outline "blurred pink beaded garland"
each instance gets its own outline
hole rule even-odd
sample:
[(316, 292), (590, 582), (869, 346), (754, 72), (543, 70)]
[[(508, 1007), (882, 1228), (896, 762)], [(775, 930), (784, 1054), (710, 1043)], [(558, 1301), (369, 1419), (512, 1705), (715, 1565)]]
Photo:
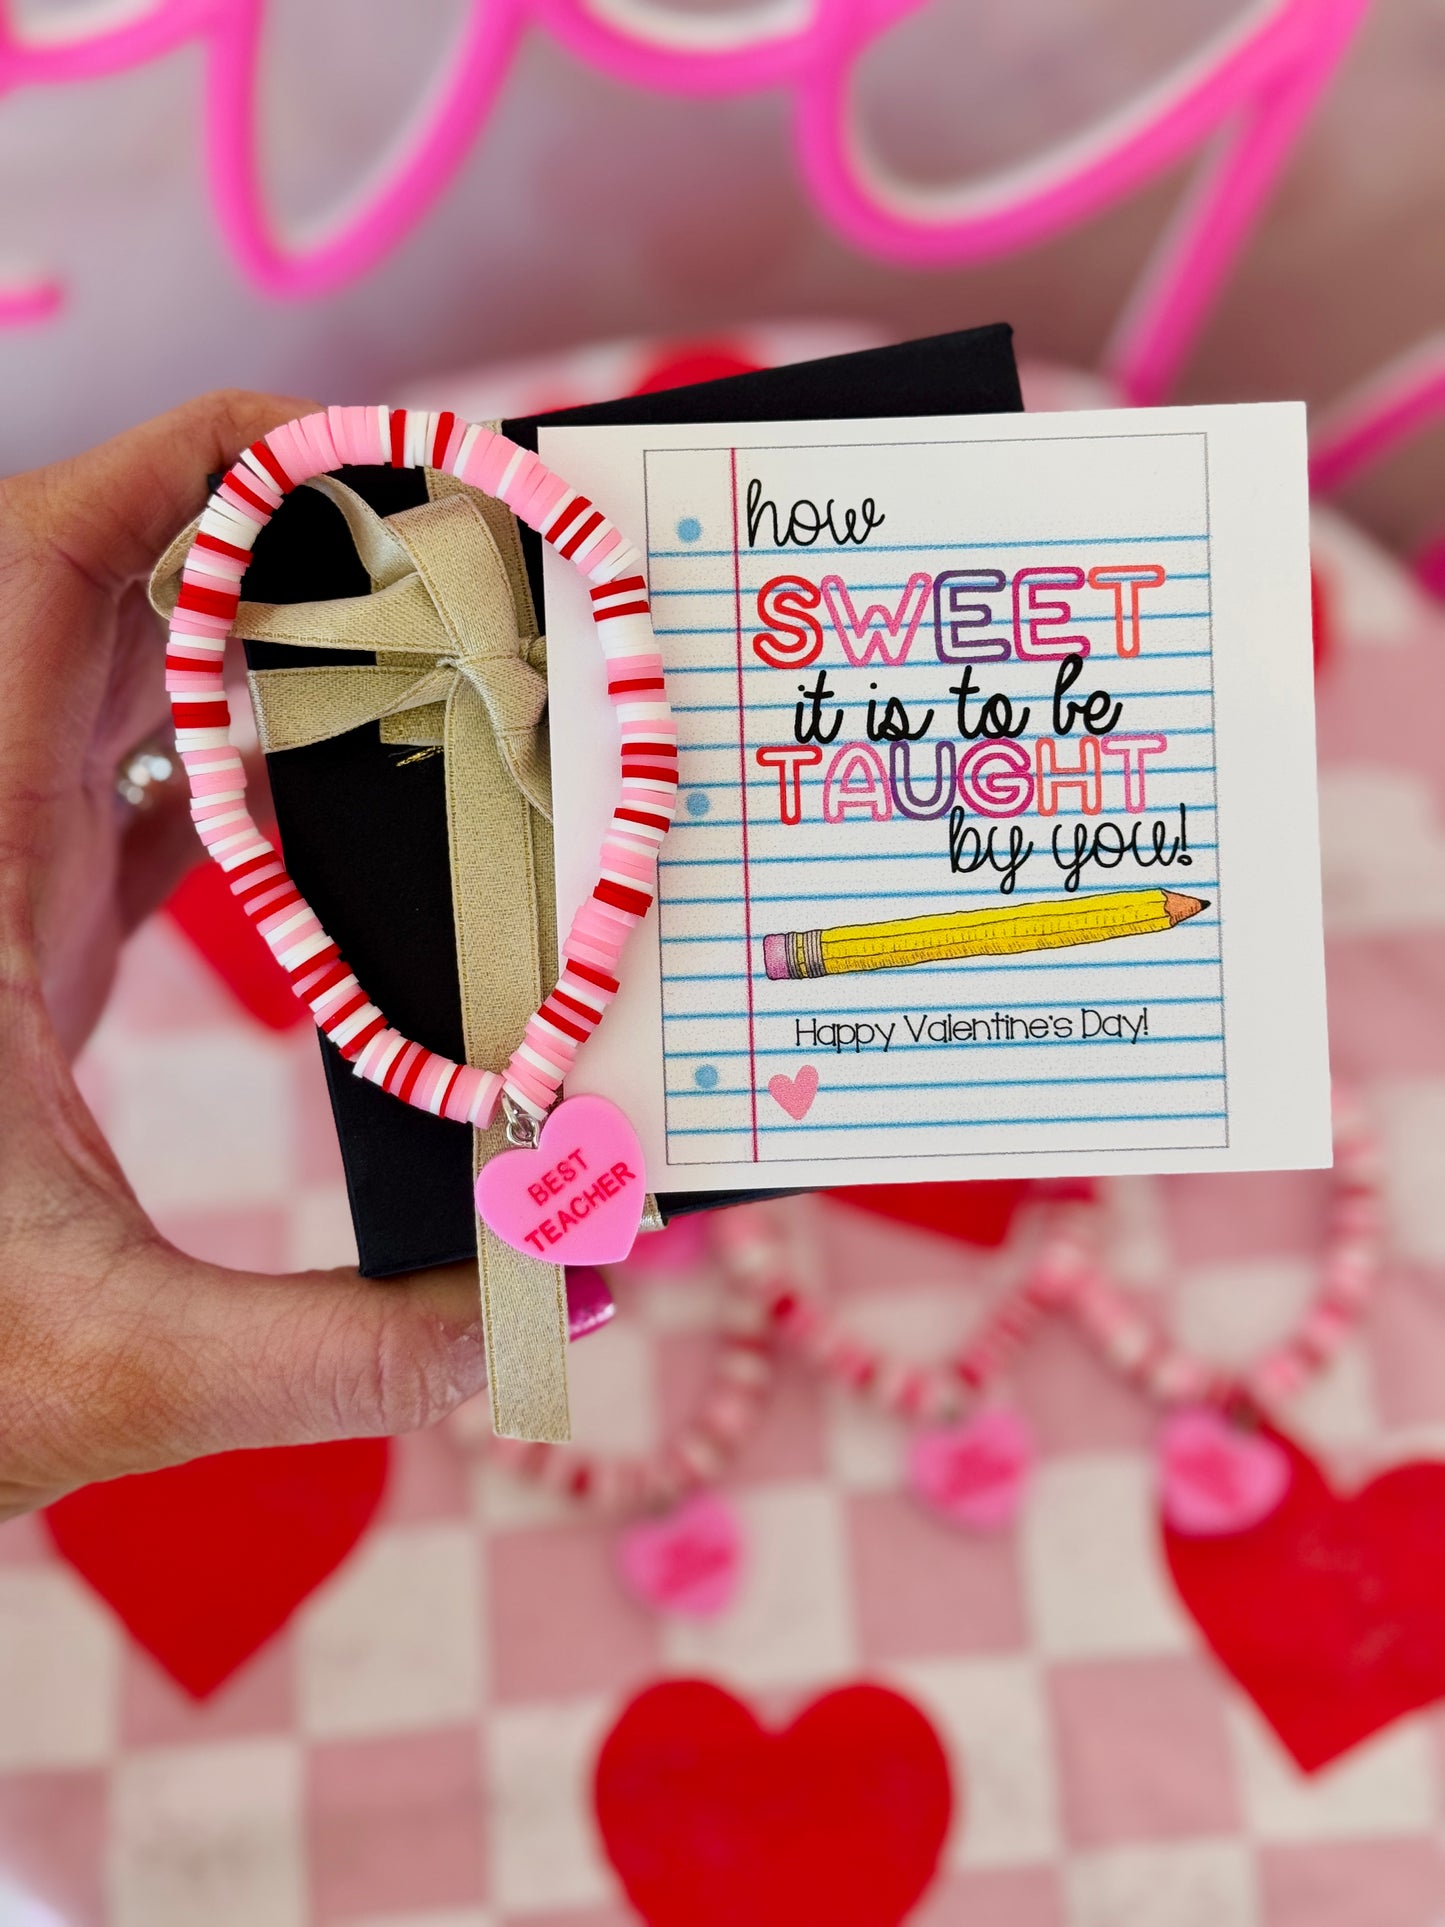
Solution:
[[(1379, 1164), (1375, 1142), (1352, 1099), (1336, 1092), (1336, 1149), (1325, 1241), (1314, 1292), (1296, 1327), (1247, 1370), (1226, 1372), (1180, 1347), (1112, 1278), (1104, 1248), (1103, 1192), (1077, 1186), (1039, 1187), (1043, 1216), (1019, 1281), (1003, 1291), (959, 1349), (940, 1361), (898, 1359), (853, 1333), (811, 1280), (819, 1268), (805, 1215), (763, 1203), (712, 1214), (708, 1235), (723, 1287), (711, 1374), (693, 1417), (653, 1455), (617, 1458), (583, 1449), (495, 1440), (465, 1411), (453, 1421), (453, 1435), (528, 1481), (620, 1522), (620, 1572), (630, 1591), (656, 1610), (707, 1617), (729, 1604), (746, 1554), (741, 1525), (714, 1488), (761, 1420), (780, 1350), (914, 1429), (907, 1460), (910, 1488), (926, 1509), (953, 1526), (984, 1533), (1009, 1527), (1024, 1497), (1035, 1450), (1025, 1419), (999, 1397), (1005, 1374), (1048, 1319), (1066, 1317), (1126, 1382), (1164, 1408), (1158, 1447), (1162, 1514), (1175, 1532), (1212, 1537), (1245, 1530), (1275, 1510), (1291, 1484), (1290, 1461), (1266, 1430), (1279, 1408), (1329, 1365), (1367, 1304), (1378, 1275), (1380, 1236)], [(676, 1255), (687, 1269), (699, 1254), (690, 1235)]]
[(473, 1407), (463, 1407), (451, 1421), (452, 1435), (465, 1446), (488, 1450), (495, 1461), (522, 1479), (596, 1513), (621, 1521), (645, 1513), (661, 1514), (717, 1482), (758, 1427), (774, 1382), (777, 1342), (765, 1306), (748, 1290), (741, 1265), (730, 1243), (713, 1240), (723, 1275), (723, 1295), (714, 1327), (714, 1350), (704, 1388), (692, 1414), (661, 1447), (648, 1455), (609, 1455), (579, 1446), (521, 1442), (494, 1437)]
[[(656, 1450), (645, 1455), (609, 1454), (575, 1445), (523, 1443), (493, 1434), (475, 1401), (450, 1420), (451, 1436), (466, 1451), (487, 1452), (501, 1471), (614, 1523), (617, 1572), (623, 1587), (647, 1609), (681, 1618), (710, 1619), (730, 1606), (744, 1575), (747, 1548), (744, 1527), (717, 1484), (755, 1433), (766, 1411), (775, 1380), (777, 1339), (763, 1303), (749, 1292), (729, 1245), (712, 1240), (725, 1280), (706, 1380), (692, 1413)], [(627, 1273), (653, 1277), (665, 1291), (668, 1276), (691, 1271), (710, 1254), (707, 1234), (684, 1218), (642, 1244), (642, 1262), (628, 1261)], [(596, 1295), (612, 1298), (599, 1275)], [(578, 1274), (569, 1273), (569, 1292)]]
[(1161, 1491), (1172, 1523), (1202, 1517), (1211, 1490), (1245, 1480), (1237, 1513), (1217, 1501), (1211, 1531), (1246, 1523), (1246, 1501), (1284, 1465), (1272, 1448), (1240, 1442), (1330, 1364), (1369, 1301), (1379, 1270), (1381, 1229), (1379, 1159), (1374, 1139), (1352, 1099), (1336, 1091), (1335, 1154), (1325, 1246), (1310, 1301), (1294, 1329), (1244, 1372), (1226, 1372), (1179, 1346), (1112, 1278), (1103, 1245), (1100, 1202), (1066, 1194), (1046, 1202), (1044, 1231), (1020, 1281), (996, 1303), (958, 1351), (946, 1360), (922, 1364), (901, 1361), (852, 1335), (821, 1295), (804, 1286), (763, 1205), (721, 1215), (717, 1235), (731, 1270), (762, 1303), (783, 1344), (810, 1365), (919, 1430), (909, 1459), (912, 1489), (931, 1510), (956, 1523), (991, 1530), (1008, 1523), (1020, 1500), (1032, 1446), (1017, 1414), (1003, 1419), (995, 1396), (1007, 1369), (1049, 1316), (1066, 1316), (1119, 1375), (1170, 1414), (1160, 1435)]

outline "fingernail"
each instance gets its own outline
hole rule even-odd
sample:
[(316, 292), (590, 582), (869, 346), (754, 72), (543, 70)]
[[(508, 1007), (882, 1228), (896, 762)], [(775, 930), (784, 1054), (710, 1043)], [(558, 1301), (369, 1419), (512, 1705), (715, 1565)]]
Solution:
[(613, 1318), (616, 1308), (614, 1299), (600, 1271), (591, 1267), (566, 1267), (566, 1284), (570, 1339), (575, 1340), (585, 1336), (605, 1325)]

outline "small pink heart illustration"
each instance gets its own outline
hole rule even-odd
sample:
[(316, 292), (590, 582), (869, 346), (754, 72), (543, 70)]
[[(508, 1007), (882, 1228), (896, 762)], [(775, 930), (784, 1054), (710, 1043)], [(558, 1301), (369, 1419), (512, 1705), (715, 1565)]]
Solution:
[(1011, 1523), (1019, 1508), (1035, 1456), (1033, 1433), (1024, 1418), (1009, 1406), (990, 1407), (966, 1422), (920, 1431), (911, 1442), (908, 1464), (909, 1481), (915, 1493), (929, 1508), (954, 1523), (985, 1531), (998, 1531)]
[(794, 1121), (801, 1121), (811, 1107), (818, 1092), (819, 1078), (817, 1068), (805, 1064), (793, 1078), (781, 1073), (770, 1077), (768, 1088), (772, 1097)]
[(1242, 1430), (1212, 1407), (1190, 1407), (1172, 1413), (1162, 1426), (1158, 1445), (1162, 1511), (1167, 1522), (1177, 1533), (1198, 1536), (1221, 1536), (1244, 1531), (1270, 1515), (1283, 1500), (1291, 1481), (1289, 1458), (1279, 1444), (1262, 1432)]
[(584, 1268), (619, 1261), (629, 1254), (638, 1231), (647, 1189), (641, 1146), (626, 1116), (608, 1100), (591, 1094), (566, 1099), (545, 1121), (536, 1147), (506, 1151), (489, 1159), (475, 1180), (477, 1214), (496, 1234), (524, 1254)]
[(694, 1618), (711, 1618), (725, 1611), (735, 1596), (742, 1575), (743, 1535), (735, 1510), (715, 1494), (703, 1492), (686, 1499), (664, 1518), (642, 1520), (625, 1529), (618, 1541), (618, 1564), (625, 1586), (640, 1602), (656, 1610)]

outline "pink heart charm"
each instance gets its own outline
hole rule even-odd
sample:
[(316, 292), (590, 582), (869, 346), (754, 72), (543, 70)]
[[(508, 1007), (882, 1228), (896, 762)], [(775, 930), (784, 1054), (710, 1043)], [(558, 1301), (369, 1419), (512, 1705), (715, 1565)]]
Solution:
[(1009, 1406), (994, 1406), (965, 1422), (921, 1431), (912, 1440), (907, 1468), (914, 1493), (931, 1509), (952, 1522), (978, 1530), (998, 1531), (1011, 1523), (1021, 1503), (1035, 1454), (1032, 1432), (1023, 1417)]
[(811, 1107), (818, 1091), (819, 1077), (816, 1068), (805, 1064), (793, 1078), (780, 1073), (770, 1077), (768, 1088), (772, 1097), (794, 1121), (801, 1121)]
[(507, 1151), (489, 1159), (476, 1180), (477, 1213), (498, 1236), (525, 1254), (568, 1265), (585, 1266), (617, 1262), (629, 1255), (639, 1227), (647, 1187), (640, 1143), (624, 1113), (601, 1096), (585, 1095), (563, 1101), (545, 1121), (536, 1147)]
[(1292, 1480), (1288, 1456), (1268, 1434), (1241, 1429), (1212, 1407), (1190, 1407), (1171, 1414), (1162, 1425), (1158, 1446), (1162, 1509), (1167, 1523), (1178, 1533), (1197, 1536), (1220, 1536), (1241, 1532), (1267, 1518), (1283, 1500)]
[(619, 1570), (626, 1587), (640, 1602), (656, 1610), (696, 1618), (714, 1617), (726, 1609), (735, 1595), (742, 1574), (743, 1534), (734, 1509), (714, 1494), (703, 1491), (685, 1500), (664, 1518), (637, 1521), (621, 1534), (618, 1545)]

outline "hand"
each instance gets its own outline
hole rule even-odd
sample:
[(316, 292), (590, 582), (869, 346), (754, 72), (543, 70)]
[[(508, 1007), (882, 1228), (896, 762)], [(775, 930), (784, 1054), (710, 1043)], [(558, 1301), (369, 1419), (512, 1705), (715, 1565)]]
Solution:
[(198, 850), (184, 804), (132, 814), (116, 798), (114, 773), (122, 755), (164, 721), (163, 632), (144, 600), (144, 577), (172, 534), (202, 506), (206, 474), (228, 467), (245, 444), (315, 404), (239, 392), (204, 397), (73, 460), (0, 482), (0, 1054), (0, 1518), (47, 1502), (76, 1485), (227, 1449), (410, 1430), (436, 1420), (484, 1384), (475, 1269), (461, 1265), (377, 1284), (346, 1270), (282, 1278), (236, 1272), (185, 1257), (166, 1242), (141, 1210), (76, 1087), (67, 1062), (102, 1008), (122, 938), (167, 892)]

